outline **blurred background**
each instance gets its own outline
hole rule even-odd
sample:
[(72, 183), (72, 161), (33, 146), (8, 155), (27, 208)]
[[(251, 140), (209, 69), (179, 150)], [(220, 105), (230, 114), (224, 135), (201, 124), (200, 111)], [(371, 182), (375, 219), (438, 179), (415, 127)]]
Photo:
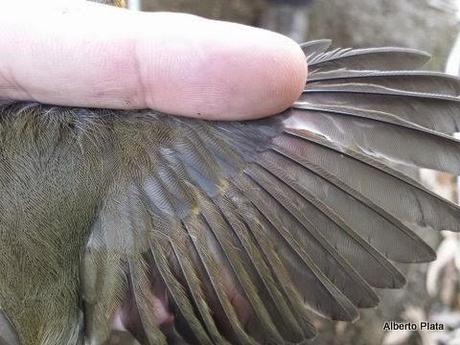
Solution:
[[(433, 58), (427, 68), (458, 75), (460, 70), (460, 0), (260, 0), (130, 0), (129, 5), (132, 10), (155, 11), (175, 11), (191, 13), (210, 18), (232, 21), (266, 28), (286, 34), (298, 42), (319, 38), (331, 38), (335, 47), (403, 46), (424, 50), (432, 54)], [(378, 308), (362, 311), (360, 320), (353, 324), (315, 320), (321, 333), (311, 344), (324, 345), (460, 345), (460, 238), (458, 234), (433, 232), (420, 228), (420, 235), (438, 251), (438, 258), (436, 262), (424, 265), (398, 265), (406, 274), (409, 282), (404, 290), (379, 292), (382, 301)], [(417, 178), (441, 195), (457, 203), (456, 177), (427, 170), (419, 171), (404, 168), (406, 173)], [(392, 320), (417, 322), (422, 321), (440, 322), (446, 326), (444, 331), (407, 332), (401, 331), (383, 331), (383, 322)], [(136, 344), (127, 334), (115, 334), (111, 345), (132, 345)]]

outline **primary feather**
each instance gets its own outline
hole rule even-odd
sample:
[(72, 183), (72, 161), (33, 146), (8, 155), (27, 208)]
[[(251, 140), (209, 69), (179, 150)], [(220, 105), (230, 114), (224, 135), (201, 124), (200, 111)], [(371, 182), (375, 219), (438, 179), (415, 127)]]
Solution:
[(0, 275), (0, 326), (9, 330), (0, 340), (12, 345), (105, 344), (114, 328), (126, 328), (143, 344), (301, 344), (316, 334), (310, 318), (315, 314), (336, 320), (355, 320), (359, 309), (377, 305), (378, 299), (373, 288), (399, 288), (406, 280), (391, 262), (422, 262), (434, 259), (434, 251), (413, 232), (418, 225), (460, 231), (460, 209), (395, 169), (394, 163), (460, 173), (460, 143), (448, 134), (458, 131), (460, 80), (439, 73), (416, 71), (428, 56), (415, 50), (396, 48), (328, 50), (330, 42), (322, 39), (301, 45), (311, 68), (305, 91), (292, 108), (272, 118), (245, 122), (212, 122), (164, 115), (151, 110), (127, 111), (69, 108), (38, 104), (6, 103), (0, 106)]

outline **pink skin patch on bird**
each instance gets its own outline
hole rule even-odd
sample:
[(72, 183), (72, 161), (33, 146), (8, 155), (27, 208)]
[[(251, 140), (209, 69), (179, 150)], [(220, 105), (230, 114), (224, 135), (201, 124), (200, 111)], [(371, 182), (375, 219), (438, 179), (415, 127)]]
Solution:
[[(157, 326), (164, 331), (171, 329), (175, 326), (176, 316), (170, 306), (170, 300), (167, 290), (163, 283), (156, 281), (150, 290), (142, 292), (147, 295), (146, 298), (147, 303), (143, 306), (144, 310), (150, 311), (153, 316)], [(237, 316), (240, 323), (243, 327), (247, 325), (250, 320), (253, 313), (252, 307), (241, 291), (238, 288), (233, 276), (227, 270), (223, 270), (222, 277), (222, 283), (225, 293)], [(118, 310), (114, 314), (112, 321), (112, 329), (118, 331), (125, 331), (133, 333), (137, 337), (143, 337), (139, 332), (140, 317), (137, 311), (139, 307), (135, 305), (135, 299), (131, 293), (126, 299)], [(217, 326), (220, 322), (225, 323), (225, 320), (219, 320), (219, 315), (214, 315)]]

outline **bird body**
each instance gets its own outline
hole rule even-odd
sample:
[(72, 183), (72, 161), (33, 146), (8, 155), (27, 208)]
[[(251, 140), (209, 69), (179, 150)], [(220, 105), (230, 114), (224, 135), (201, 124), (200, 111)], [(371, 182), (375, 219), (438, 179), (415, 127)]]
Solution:
[(375, 306), (379, 300), (373, 288), (400, 288), (406, 280), (391, 262), (424, 262), (434, 259), (434, 251), (413, 232), (416, 225), (460, 231), (460, 208), (434, 194), (393, 167), (394, 162), (458, 173), (460, 169), (460, 142), (451, 136), (460, 122), (459, 79), (439, 73), (417, 71), (427, 59), (426, 54), (410, 49), (393, 48), (328, 50), (329, 40), (308, 42), (302, 46), (309, 64), (309, 81), (300, 100), (284, 113), (266, 119), (237, 122), (206, 121), (162, 114), (152, 110), (132, 111), (62, 107), (23, 102), (0, 105), (0, 304), (3, 314), (0, 323), (14, 334), (4, 341), (8, 345), (105, 344), (114, 328), (126, 328), (143, 344), (299, 344), (316, 335), (311, 315), (352, 322), (358, 317), (357, 309)]

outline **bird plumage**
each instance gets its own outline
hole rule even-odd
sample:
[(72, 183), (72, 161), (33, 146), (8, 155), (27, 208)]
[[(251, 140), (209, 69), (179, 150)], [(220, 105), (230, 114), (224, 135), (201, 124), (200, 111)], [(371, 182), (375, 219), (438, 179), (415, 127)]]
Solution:
[(130, 111), (70, 108), (30, 103), (9, 103), (0, 106), (0, 304), (5, 320), (0, 322), (15, 330), (18, 338), (6, 344), (40, 345), (71, 344), (105, 344), (117, 320), (143, 344), (302, 344), (316, 333), (310, 317), (315, 314), (336, 320), (354, 321), (359, 315), (357, 309), (375, 306), (379, 300), (373, 288), (400, 288), (406, 280), (392, 262), (424, 262), (434, 259), (434, 251), (413, 232), (418, 225), (460, 231), (460, 209), (397, 170), (394, 163), (460, 173), (460, 142), (452, 137), (460, 118), (459, 79), (439, 73), (418, 71), (428, 55), (411, 49), (393, 48), (329, 50), (329, 40), (319, 40), (302, 45), (310, 67), (308, 82), (300, 99), (286, 112), (267, 119), (241, 122), (206, 121), (165, 115), (152, 110)]

